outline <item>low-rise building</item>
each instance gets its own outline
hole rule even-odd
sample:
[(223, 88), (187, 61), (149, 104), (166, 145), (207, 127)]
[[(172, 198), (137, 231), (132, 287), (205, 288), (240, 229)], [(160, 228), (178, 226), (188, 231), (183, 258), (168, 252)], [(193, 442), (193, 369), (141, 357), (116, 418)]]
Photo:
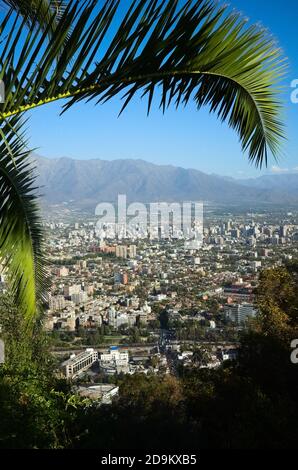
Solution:
[(70, 359), (69, 359), (62, 364), (66, 378), (71, 379), (75, 378), (82, 373), (89, 369), (94, 363), (98, 361), (98, 353), (93, 348), (89, 348), (85, 351), (77, 355), (75, 354), (71, 355)]
[(129, 371), (129, 358), (128, 351), (119, 350), (118, 346), (111, 346), (108, 353), (104, 353), (100, 354), (100, 367), (104, 370), (109, 374), (113, 373), (117, 373), (121, 372), (128, 373)]
[(87, 386), (80, 385), (76, 390), (78, 394), (82, 397), (87, 398), (96, 402), (100, 404), (111, 404), (113, 399), (119, 394), (119, 387), (113, 384), (95, 384), (97, 385)]

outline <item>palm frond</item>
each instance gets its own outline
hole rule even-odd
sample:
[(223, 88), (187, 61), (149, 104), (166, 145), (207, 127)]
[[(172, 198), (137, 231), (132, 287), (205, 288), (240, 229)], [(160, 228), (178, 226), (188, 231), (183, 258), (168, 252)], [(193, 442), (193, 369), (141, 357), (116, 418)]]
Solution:
[[(140, 93), (148, 98), (148, 113), (153, 102), (154, 95), (159, 88), (160, 104), (163, 111), (171, 104), (186, 105), (192, 98), (199, 108), (205, 104), (223, 121), (227, 122), (238, 133), (243, 151), (247, 151), (250, 159), (258, 166), (266, 164), (269, 150), (277, 158), (284, 133), (281, 116), (282, 106), (278, 99), (279, 91), (278, 84), (284, 72), (284, 63), (281, 52), (269, 34), (258, 26), (248, 26), (241, 16), (208, 0), (133, 0), (120, 20), (119, 0), (108, 0), (100, 7), (96, 0), (70, 0), (60, 18), (58, 27), (48, 39), (46, 30), (40, 26), (33, 32), (24, 22), (12, 27), (13, 11), (2, 21), (1, 34), (7, 35), (6, 46), (0, 54), (0, 76), (7, 84), (6, 103), (0, 107), (0, 119), (64, 98), (69, 99), (64, 110), (81, 100), (94, 100), (100, 104), (122, 93), (124, 100), (122, 111), (134, 97)], [(62, 53), (57, 54), (66, 38), (68, 42)]]
[(34, 23), (37, 18), (39, 23), (45, 27), (52, 21), (52, 13), (55, 14), (57, 19), (59, 19), (63, 13), (69, 0), (0, 0), (3, 4), (13, 9), (26, 19), (30, 24)]
[(43, 233), (38, 208), (36, 201), (37, 197), (34, 188), (34, 177), (32, 164), (29, 157), (30, 152), (24, 148), (24, 137), (22, 115), (12, 118), (2, 126), (2, 130), (9, 144), (13, 157), (7, 152), (7, 144), (2, 140), (0, 144), (0, 261), (4, 267), (11, 294), (15, 297), (16, 303), (23, 312), (28, 325), (35, 319), (38, 314), (39, 307), (43, 300), (47, 285), (43, 252)]

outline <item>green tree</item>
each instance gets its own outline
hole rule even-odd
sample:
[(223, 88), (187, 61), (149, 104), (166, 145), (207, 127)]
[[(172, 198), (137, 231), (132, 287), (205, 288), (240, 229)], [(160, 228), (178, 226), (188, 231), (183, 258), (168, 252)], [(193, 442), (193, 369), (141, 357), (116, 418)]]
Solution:
[(80, 407), (80, 401), (72, 395), (69, 385), (66, 381), (55, 377), (54, 373), (55, 363), (48, 351), (48, 339), (41, 329), (41, 325), (36, 324), (32, 335), (28, 335), (26, 323), (22, 314), (16, 307), (8, 296), (2, 297), (0, 299), (0, 313), (1, 335), (5, 342), (6, 353), (5, 364), (0, 366), (0, 448), (59, 448), (69, 445), (69, 434), (67, 429), (75, 416), (75, 402)]
[(160, 327), (163, 329), (168, 329), (169, 327), (169, 314), (167, 310), (165, 309), (164, 309), (160, 312), (159, 317)]
[(193, 353), (192, 360), (192, 362), (200, 366), (206, 366), (208, 363), (210, 359), (210, 355), (206, 350), (201, 348), (197, 348)]

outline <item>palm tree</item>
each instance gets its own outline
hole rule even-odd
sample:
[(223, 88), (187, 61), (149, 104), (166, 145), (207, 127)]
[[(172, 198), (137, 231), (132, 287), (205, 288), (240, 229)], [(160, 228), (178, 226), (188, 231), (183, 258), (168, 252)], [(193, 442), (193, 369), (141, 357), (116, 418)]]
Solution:
[[(2, 0), (3, 4), (13, 9), (23, 17), (27, 20), (28, 24), (32, 24), (37, 21), (42, 26), (45, 28), (48, 26), (51, 21), (51, 13), (56, 13), (58, 18), (60, 17), (67, 3), (67, 0)], [(57, 27), (58, 22), (55, 20), (53, 24), (53, 28)]]
[(130, 2), (86, 0), (51, 1), (41, 0), (3, 0), (2, 4), (13, 7), (3, 11), (0, 23), (0, 78), (6, 84), (6, 100), (0, 107), (1, 134), (0, 175), (1, 192), (0, 215), (0, 256), (6, 267), (14, 294), (29, 320), (36, 315), (36, 301), (41, 299), (44, 290), (42, 252), (42, 232), (36, 206), (36, 196), (33, 190), (34, 182), (28, 151), (22, 135), (23, 116), (27, 111), (54, 101), (62, 100), (63, 112), (78, 102), (94, 100), (98, 103), (103, 103), (121, 93), (124, 101), (120, 113), (136, 95), (146, 96), (149, 114), (155, 92), (160, 89), (160, 106), (164, 112), (169, 105), (186, 105), (193, 99), (198, 108), (205, 105), (238, 133), (243, 151), (247, 151), (249, 160), (259, 166), (267, 164), (268, 150), (277, 158), (284, 133), (280, 116), (281, 105), (278, 99), (278, 83), (283, 73), (284, 65), (281, 52), (267, 32), (258, 26), (248, 26), (241, 16), (208, 0), (135, 0)]

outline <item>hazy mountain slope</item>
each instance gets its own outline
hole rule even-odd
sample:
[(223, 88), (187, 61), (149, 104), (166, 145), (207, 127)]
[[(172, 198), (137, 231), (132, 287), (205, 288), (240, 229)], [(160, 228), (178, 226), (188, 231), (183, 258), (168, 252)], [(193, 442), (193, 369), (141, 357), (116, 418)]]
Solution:
[(50, 159), (37, 156), (36, 160), (39, 186), (41, 187), (40, 191), (48, 203), (58, 203), (72, 201), (82, 205), (92, 205), (104, 201), (115, 201), (118, 194), (126, 194), (129, 201), (151, 202), (158, 201), (202, 200), (208, 202), (227, 204), (244, 203), (280, 202), (281, 192), (286, 202), (298, 202), (298, 195), (293, 195), (284, 191), (282, 182), (278, 190), (273, 190), (271, 186), (264, 187), (259, 183), (251, 184), (247, 181), (229, 180), (220, 176), (208, 175), (196, 170), (170, 166), (160, 166), (140, 160), (116, 160), (112, 161), (96, 160), (76, 160), (68, 158)]
[(265, 175), (257, 178), (251, 179), (240, 180), (241, 184), (251, 187), (272, 190), (280, 190), (286, 193), (290, 193), (298, 196), (298, 172), (296, 173), (288, 173), (272, 175)]

